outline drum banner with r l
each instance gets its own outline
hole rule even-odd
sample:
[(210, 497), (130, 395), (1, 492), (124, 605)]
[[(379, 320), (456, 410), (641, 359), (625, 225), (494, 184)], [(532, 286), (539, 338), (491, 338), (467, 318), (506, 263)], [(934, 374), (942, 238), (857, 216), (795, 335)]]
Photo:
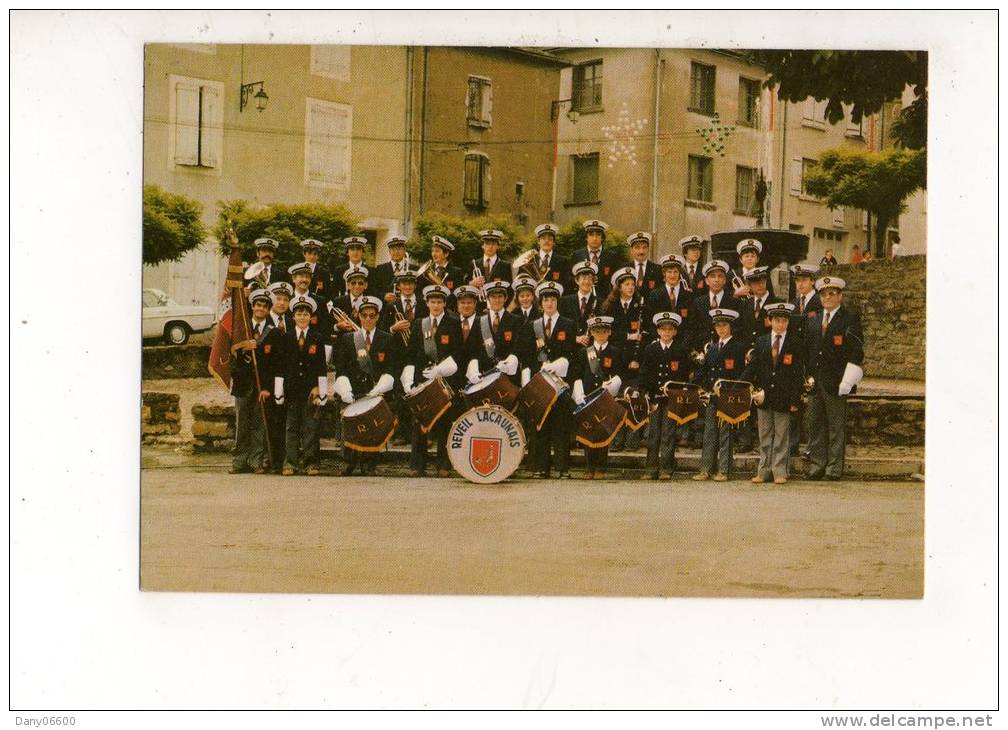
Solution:
[(679, 387), (666, 387), (667, 398), (666, 407), (666, 413), (677, 425), (681, 426), (698, 418), (701, 410), (700, 388), (685, 386)]
[(749, 417), (752, 405), (751, 398), (751, 384), (743, 381), (736, 381), (722, 380), (720, 383), (719, 394), (711, 396), (717, 417), (724, 423), (730, 425), (737, 425)]

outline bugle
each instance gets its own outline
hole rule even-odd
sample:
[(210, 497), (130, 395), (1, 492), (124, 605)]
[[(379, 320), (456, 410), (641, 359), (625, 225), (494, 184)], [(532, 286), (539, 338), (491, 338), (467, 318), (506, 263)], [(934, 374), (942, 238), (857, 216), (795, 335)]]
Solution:
[(338, 324), (349, 324), (353, 331), (359, 330), (360, 326), (345, 312), (340, 308), (330, 305), (330, 312), (333, 316)]

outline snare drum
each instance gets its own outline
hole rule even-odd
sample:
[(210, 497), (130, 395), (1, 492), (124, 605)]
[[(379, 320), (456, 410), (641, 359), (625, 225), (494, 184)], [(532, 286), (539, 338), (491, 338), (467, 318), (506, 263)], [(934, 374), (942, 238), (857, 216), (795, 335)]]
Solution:
[(593, 393), (573, 411), (576, 425), (576, 441), (589, 448), (607, 448), (619, 432), (626, 420), (626, 411), (621, 403), (616, 400), (608, 390), (601, 388)]
[(398, 421), (384, 398), (379, 395), (368, 398), (362, 398), (348, 405), (343, 409), (342, 416), (344, 445), (350, 449), (361, 452), (375, 452), (383, 450), (394, 432)]
[(482, 405), (496, 405), (513, 412), (518, 399), (520, 388), (506, 375), (498, 370), (483, 377), (477, 382), (469, 385), (463, 389), (462, 396), (468, 408), (472, 408)]
[(518, 401), (526, 410), (537, 431), (541, 429), (545, 421), (558, 399), (569, 387), (563, 379), (554, 373), (540, 370), (519, 392)]
[(429, 433), (438, 421), (451, 407), (454, 396), (454, 390), (439, 376), (431, 380), (423, 383), (413, 392), (404, 396), (404, 400), (408, 406), (416, 422), (424, 434)]

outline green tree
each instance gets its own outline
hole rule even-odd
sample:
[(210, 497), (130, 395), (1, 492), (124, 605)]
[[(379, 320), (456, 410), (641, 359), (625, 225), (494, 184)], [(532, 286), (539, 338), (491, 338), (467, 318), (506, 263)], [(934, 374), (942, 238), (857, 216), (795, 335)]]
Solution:
[(833, 125), (844, 117), (843, 104), (850, 104), (852, 120), (858, 124), (864, 115), (877, 113), (885, 103), (901, 97), (906, 86), (911, 85), (917, 97), (913, 104), (903, 109), (891, 132), (896, 143), (909, 149), (924, 149), (927, 136), (927, 98), (928, 54), (924, 51), (794, 50), (762, 50), (748, 52), (749, 59), (767, 69), (769, 76), (764, 85), (771, 87), (777, 86), (778, 98), (798, 103), (809, 97), (828, 100), (825, 117)]
[[(565, 256), (570, 257), (576, 250), (587, 247), (586, 233), (583, 227), (583, 222), (579, 219), (570, 221), (561, 227), (557, 237), (556, 250)], [(626, 236), (620, 231), (610, 228), (606, 233), (604, 247), (617, 251), (624, 260), (630, 260), (629, 247), (626, 242)]]
[(143, 191), (143, 262), (147, 265), (154, 265), (167, 261), (179, 261), (187, 252), (199, 247), (206, 238), (207, 232), (202, 220), (203, 207), (199, 202), (185, 196), (169, 193), (155, 185), (145, 185)]
[[(358, 218), (344, 206), (321, 203), (279, 204), (254, 207), (244, 200), (218, 202), (219, 217), (213, 231), (218, 241), (226, 241), (225, 231), (228, 223), (232, 224), (241, 246), (243, 258), (249, 262), (255, 259), (254, 241), (259, 238), (268, 237), (277, 241), (278, 249), (275, 258), (276, 264), (286, 269), (289, 265), (302, 260), (300, 241), (311, 238), (321, 241), (324, 245), (322, 260), (333, 251), (342, 254), (342, 239), (349, 236), (359, 234)], [(222, 243), (221, 252), (226, 256), (228, 252)]]
[(438, 213), (426, 213), (417, 218), (414, 227), (414, 231), (409, 243), (409, 249), (412, 260), (422, 262), (430, 259), (431, 239), (433, 235), (439, 235), (447, 239), (456, 247), (451, 257), (451, 261), (465, 270), (471, 268), (470, 261), (483, 255), (478, 231), (486, 229), (495, 229), (503, 232), (503, 239), (499, 248), (499, 256), (506, 260), (513, 260), (516, 255), (531, 245), (531, 237), (513, 222), (510, 216), (502, 215), (477, 218), (461, 218)]
[(809, 193), (822, 199), (831, 208), (845, 206), (869, 211), (874, 219), (876, 256), (884, 256), (885, 233), (889, 225), (904, 210), (906, 198), (919, 189), (926, 187), (926, 157), (923, 151), (893, 149), (872, 153), (839, 149), (822, 152), (816, 166), (806, 178), (806, 187)]

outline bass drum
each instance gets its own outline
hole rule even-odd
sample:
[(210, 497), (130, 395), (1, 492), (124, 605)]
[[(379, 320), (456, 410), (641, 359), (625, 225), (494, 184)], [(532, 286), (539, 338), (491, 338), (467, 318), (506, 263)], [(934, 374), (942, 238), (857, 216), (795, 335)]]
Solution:
[(383, 450), (398, 424), (398, 420), (382, 396), (359, 399), (343, 408), (342, 419), (344, 444), (347, 448), (361, 452), (375, 452)]
[(520, 405), (525, 408), (537, 431), (541, 430), (546, 419), (559, 398), (569, 387), (564, 379), (554, 373), (539, 370), (520, 391), (518, 400)]
[(576, 408), (573, 415), (576, 423), (576, 441), (589, 448), (601, 448), (608, 447), (622, 428), (626, 420), (626, 409), (612, 395), (608, 390), (602, 388), (590, 394), (584, 402)]
[(454, 396), (454, 391), (440, 376), (422, 384), (411, 393), (405, 395), (404, 399), (421, 431), (426, 434), (430, 432), (438, 421), (451, 407)]
[(496, 405), (513, 412), (521, 389), (506, 375), (498, 370), (481, 378), (478, 382), (468, 385), (462, 392), (462, 396), (468, 408), (474, 408), (480, 405)]

